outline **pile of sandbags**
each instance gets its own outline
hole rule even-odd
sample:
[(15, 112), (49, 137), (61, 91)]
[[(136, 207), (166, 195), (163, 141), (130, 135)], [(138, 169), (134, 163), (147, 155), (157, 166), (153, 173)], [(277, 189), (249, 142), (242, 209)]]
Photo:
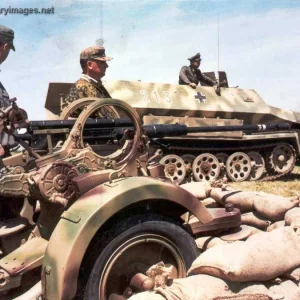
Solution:
[(147, 292), (138, 294), (130, 298), (132, 300), (162, 299), (173, 300), (219, 300), (223, 299), (248, 300), (265, 300), (269, 299), (300, 300), (300, 287), (297, 285), (300, 281), (300, 233), (295, 230), (290, 226), (285, 226), (269, 232), (263, 232), (252, 236), (245, 241), (239, 241), (228, 244), (219, 244), (200, 255), (194, 262), (188, 272), (188, 278), (174, 280), (172, 285), (163, 288), (159, 287), (153, 292)]
[[(220, 300), (224, 299), (247, 300), (300, 300), (300, 216), (299, 197), (288, 198), (261, 192), (246, 192), (229, 189), (211, 187), (208, 183), (196, 183), (181, 186), (193, 194), (208, 208), (224, 207), (226, 203), (231, 203), (241, 211), (242, 228), (245, 237), (235, 241), (226, 239), (222, 236), (205, 236), (199, 237), (195, 241), (202, 254), (197, 258), (189, 269), (187, 278), (174, 280), (172, 286), (160, 287), (156, 288), (155, 291), (140, 293), (129, 298), (133, 300), (189, 300)], [(252, 233), (245, 236), (245, 228)]]
[(245, 241), (239, 241), (229, 244), (224, 244), (213, 247), (202, 254), (195, 260), (188, 272), (189, 275), (194, 274), (206, 274), (235, 282), (261, 281), (265, 281), (273, 279), (283, 274), (300, 266), (300, 236), (290, 227), (282, 227), (270, 232), (263, 232), (252, 236)]
[(241, 213), (250, 213), (248, 212), (256, 213), (256, 218), (263, 219), (274, 222), (278, 221), (283, 220), (286, 213), (288, 211), (295, 207), (299, 206), (300, 201), (299, 197), (292, 197), (288, 198), (271, 194), (260, 192), (249, 192), (230, 190), (226, 190), (219, 188), (212, 188), (210, 192), (210, 197), (223, 206), (227, 203), (232, 203), (235, 207), (240, 209)]

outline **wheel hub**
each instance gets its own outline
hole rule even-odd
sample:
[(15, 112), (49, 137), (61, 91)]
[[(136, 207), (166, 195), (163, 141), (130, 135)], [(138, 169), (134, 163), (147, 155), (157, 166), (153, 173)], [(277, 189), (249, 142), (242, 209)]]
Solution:
[(209, 163), (207, 162), (203, 162), (200, 166), (201, 170), (205, 173), (208, 174), (211, 169), (211, 167)]
[(176, 170), (176, 166), (173, 164), (169, 164), (171, 165), (167, 165), (165, 168), (165, 171), (167, 175), (172, 176), (174, 176)]
[(133, 292), (138, 292), (142, 291), (140, 286), (144, 285), (149, 287), (151, 282), (147, 279), (152, 279), (148, 271), (159, 262), (164, 261), (172, 266), (172, 276), (185, 277), (186, 270), (182, 260), (182, 258), (175, 245), (165, 238), (151, 234), (144, 234), (144, 235), (136, 237), (126, 242), (113, 253), (108, 261), (100, 279), (99, 288), (99, 299), (107, 300), (113, 295), (127, 296)]

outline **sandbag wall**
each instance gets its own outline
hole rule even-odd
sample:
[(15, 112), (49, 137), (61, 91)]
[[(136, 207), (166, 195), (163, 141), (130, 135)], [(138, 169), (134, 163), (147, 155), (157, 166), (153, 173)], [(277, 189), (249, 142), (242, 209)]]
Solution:
[(229, 189), (215, 188), (203, 183), (194, 183), (182, 186), (201, 200), (205, 206), (209, 208), (221, 207), (228, 203), (232, 203), (236, 207), (240, 209), (242, 216), (242, 225), (251, 228), (251, 233), (247, 239), (231, 242), (222, 239), (222, 236), (206, 236), (195, 239), (201, 253), (188, 271), (187, 278), (174, 280), (171, 286), (157, 287), (155, 291), (139, 293), (129, 299), (134, 300), (160, 299), (175, 300), (209, 300), (233, 299), (238, 300), (263, 300), (267, 299), (300, 300), (300, 216), (299, 197), (287, 198), (271, 194), (256, 192), (246, 192)]

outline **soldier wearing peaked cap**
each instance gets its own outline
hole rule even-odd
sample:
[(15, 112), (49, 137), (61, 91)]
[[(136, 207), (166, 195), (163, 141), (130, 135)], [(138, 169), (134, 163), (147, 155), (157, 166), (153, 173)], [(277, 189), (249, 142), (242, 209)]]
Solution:
[(108, 67), (107, 61), (109, 61), (113, 58), (106, 56), (105, 52), (105, 48), (101, 46), (93, 46), (83, 50), (80, 54), (80, 63), (82, 70), (82, 74), (79, 80), (77, 80), (70, 90), (69, 93), (62, 103), (62, 109), (72, 102), (81, 98), (91, 97), (100, 98), (110, 98), (109, 94), (102, 84), (101, 78), (105, 76), (105, 72)]
[(179, 76), (179, 84), (182, 85), (188, 85), (195, 89), (198, 84), (199, 84), (200, 80), (206, 82), (207, 84), (212, 86), (216, 84), (218, 82), (215, 82), (211, 79), (203, 74), (199, 68), (201, 62), (201, 58), (200, 53), (197, 53), (197, 54), (187, 59), (190, 60), (190, 66), (183, 66), (180, 71)]
[[(11, 50), (15, 51), (15, 48), (13, 43), (14, 37), (14, 31), (6, 26), (0, 25), (0, 64), (2, 64), (7, 58)], [(16, 144), (15, 140), (14, 140), (13, 136), (9, 135), (3, 131), (0, 134), (0, 157), (4, 157), (9, 155), (9, 146)], [(8, 93), (0, 81), (0, 109), (4, 109), (10, 105), (9, 98), (10, 100)]]

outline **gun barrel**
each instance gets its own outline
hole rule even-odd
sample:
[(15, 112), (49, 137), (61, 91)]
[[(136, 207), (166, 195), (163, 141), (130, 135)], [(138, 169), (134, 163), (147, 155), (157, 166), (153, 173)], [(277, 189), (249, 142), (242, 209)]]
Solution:
[[(108, 127), (110, 128), (117, 127), (121, 127), (132, 126), (133, 125), (132, 121), (128, 118), (120, 118), (118, 119), (88, 119), (86, 123), (85, 124), (85, 128), (95, 127), (100, 128)], [(67, 128), (72, 128), (74, 125), (76, 120), (48, 120), (46, 121), (31, 121), (29, 125), (30, 129), (46, 129)]]
[[(159, 138), (186, 135), (190, 133), (201, 133), (234, 131), (251, 132), (290, 130), (292, 126), (288, 123), (283, 123), (279, 124), (269, 124), (222, 126), (207, 126), (191, 127), (181, 124), (164, 124), (144, 125), (143, 128), (144, 132), (151, 138)], [(88, 119), (84, 127), (84, 131), (89, 131), (90, 133), (99, 134), (113, 130), (113, 132), (120, 134), (125, 129), (132, 128), (133, 124), (129, 118), (122, 118), (118, 119)], [(32, 121), (29, 126), (30, 128), (29, 132), (31, 132), (35, 129), (43, 129), (72, 128), (76, 120), (56, 120), (52, 121)]]
[(176, 124), (164, 125), (160, 124), (154, 125), (144, 125), (143, 127), (148, 136), (153, 138), (158, 137), (162, 138), (163, 137), (167, 137), (185, 135), (189, 133), (201, 133), (214, 132), (237, 131), (251, 131), (255, 132), (266, 131), (271, 131), (290, 130), (292, 126), (288, 123), (283, 123), (279, 124), (269, 124), (247, 125), (225, 126), (209, 126), (193, 127), (189, 127), (185, 125)]

